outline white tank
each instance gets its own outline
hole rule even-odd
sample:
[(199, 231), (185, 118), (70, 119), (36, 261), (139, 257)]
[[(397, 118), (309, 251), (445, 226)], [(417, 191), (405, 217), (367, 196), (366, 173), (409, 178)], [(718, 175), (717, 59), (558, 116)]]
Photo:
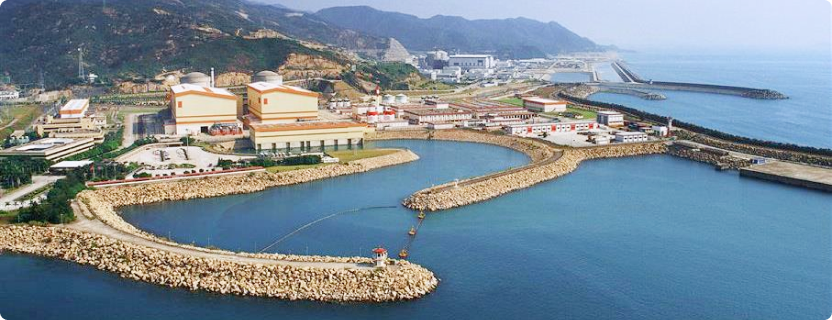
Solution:
[(406, 95), (402, 94), (398, 94), (397, 96), (396, 94), (395, 101), (397, 103), (408, 103), (408, 98)]
[(382, 97), (382, 103), (394, 103), (395, 101), (395, 100), (394, 96), (387, 94)]

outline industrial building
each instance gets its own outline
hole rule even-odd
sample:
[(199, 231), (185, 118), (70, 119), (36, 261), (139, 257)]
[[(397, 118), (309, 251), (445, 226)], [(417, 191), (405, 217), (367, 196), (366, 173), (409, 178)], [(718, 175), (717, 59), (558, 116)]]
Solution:
[(251, 117), (247, 119), (250, 123), (270, 124), (289, 123), (296, 122), (300, 120), (315, 120), (318, 116), (318, 93), (297, 87), (287, 86), (273, 82), (255, 82), (247, 85), (248, 99), (248, 111)]
[(545, 133), (549, 134), (582, 131), (597, 129), (598, 125), (595, 121), (587, 120), (582, 121), (554, 122), (505, 125), (504, 130), (507, 134), (518, 135), (537, 135)]
[(52, 161), (60, 160), (83, 152), (93, 148), (95, 141), (91, 138), (78, 139), (58, 138), (45, 138), (22, 145), (0, 150), (0, 157), (9, 157), (18, 156), (36, 158), (40, 158)]
[(363, 143), (363, 137), (368, 128), (365, 124), (346, 121), (315, 121), (313, 122), (279, 123), (271, 124), (250, 124), (250, 137), (254, 146), (258, 151), (267, 150), (284, 150), (289, 151), (293, 149), (310, 150), (314, 147), (319, 147), (343, 145), (355, 145)]
[(45, 115), (35, 121), (32, 126), (37, 135), (41, 137), (66, 138), (78, 139), (83, 138), (92, 138), (97, 142), (103, 141), (105, 133), (102, 127), (106, 126), (106, 118), (102, 117), (60, 118), (56, 118), (51, 115)]
[(201, 133), (209, 133), (212, 127), (219, 125), (231, 127), (239, 127), (238, 112), (238, 97), (225, 89), (215, 88), (189, 83), (171, 86), (170, 105), (173, 121), (173, 130), (176, 135), (185, 135)]
[(611, 111), (599, 111), (597, 114), (597, 122), (604, 125), (612, 127), (617, 127), (624, 126), (624, 118), (622, 114), (617, 112)]
[(524, 107), (530, 111), (537, 112), (565, 112), (567, 107), (567, 102), (555, 100), (536, 97), (526, 97), (522, 99)]
[(489, 55), (451, 55), (448, 59), (448, 66), (453, 67), (459, 67), (463, 70), (467, 71), (473, 69), (489, 69), (494, 68), (494, 60), (493, 56)]
[(84, 118), (89, 108), (89, 99), (73, 99), (68, 101), (65, 105), (60, 108), (59, 112), (60, 118)]
[(473, 114), (468, 111), (452, 109), (408, 109), (404, 111), (404, 118), (409, 119), (411, 124), (441, 123), (454, 122), (469, 120), (473, 118)]
[(451, 104), (450, 108), (471, 112), (476, 119), (496, 119), (519, 120), (526, 121), (534, 118), (535, 114), (530, 112), (523, 108), (511, 105), (503, 104), (492, 101), (473, 100), (471, 101), (458, 102)]
[(19, 98), (21, 94), (17, 91), (11, 90), (13, 91), (0, 91), (0, 101), (5, 100), (14, 100)]
[(615, 142), (621, 143), (644, 142), (648, 140), (648, 135), (643, 132), (616, 132), (615, 135)]

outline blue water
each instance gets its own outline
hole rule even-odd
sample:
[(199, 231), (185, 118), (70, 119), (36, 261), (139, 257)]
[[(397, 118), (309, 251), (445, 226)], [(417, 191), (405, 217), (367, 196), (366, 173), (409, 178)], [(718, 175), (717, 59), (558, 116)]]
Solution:
[[(442, 281), (436, 292), (416, 301), (375, 305), (296, 302), (217, 295), (138, 283), (73, 263), (6, 254), (0, 258), (0, 313), (7, 319), (79, 319), (102, 318), (139, 319), (365, 319), (370, 318), (433, 319), (826, 319), (832, 312), (832, 215), (832, 198), (827, 194), (749, 179), (715, 170), (710, 166), (666, 156), (588, 161), (568, 176), (486, 202), (428, 216), (414, 244), (412, 260), (433, 270)], [(378, 145), (412, 148), (422, 160), (373, 172), (245, 195), (127, 208), (125, 217), (140, 228), (181, 241), (208, 244), (230, 249), (260, 247), (301, 224), (346, 208), (397, 203), (411, 191), (444, 181), (523, 164), (528, 160), (515, 152), (491, 146), (435, 141), (388, 141)], [(274, 251), (337, 254), (368, 254), (369, 248), (380, 243), (395, 250), (405, 240), (408, 227), (416, 222), (413, 212), (401, 208), (345, 214), (307, 229)]]
[(623, 56), (633, 70), (645, 79), (729, 85), (771, 89), (779, 91), (789, 96), (788, 100), (757, 100), (731, 96), (673, 91), (656, 91), (668, 96), (666, 101), (649, 101), (626, 95), (607, 93), (600, 93), (590, 96), (594, 100), (622, 104), (653, 113), (672, 116), (678, 119), (735, 134), (762, 139), (826, 148), (832, 148), (832, 60), (830, 53), (810, 54), (770, 54), (746, 55), (722, 54), (718, 55), (688, 54), (657, 54), (631, 53)]
[(557, 83), (567, 83), (586, 82), (590, 81), (590, 75), (586, 73), (554, 73), (546, 77), (546, 80)]

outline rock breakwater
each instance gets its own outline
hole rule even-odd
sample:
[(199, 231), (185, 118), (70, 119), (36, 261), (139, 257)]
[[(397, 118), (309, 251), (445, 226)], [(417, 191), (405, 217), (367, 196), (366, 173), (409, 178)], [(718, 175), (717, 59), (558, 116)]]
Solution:
[(421, 297), (435, 289), (439, 281), (429, 270), (406, 261), (388, 259), (388, 268), (376, 269), (371, 266), (372, 260), (365, 257), (343, 257), (240, 253), (210, 249), (176, 243), (139, 230), (122, 219), (116, 211), (117, 207), (163, 201), (211, 197), (259, 191), (269, 187), (293, 184), (360, 172), (416, 160), (418, 156), (406, 149), (392, 154), (340, 164), (274, 174), (260, 173), (238, 176), (209, 177), (205, 179), (82, 191), (78, 197), (79, 220), (86, 220), (87, 224), (59, 227), (10, 226), (0, 227), (0, 250), (57, 258), (92, 266), (119, 274), (123, 277), (160, 285), (226, 294), (271, 297), (285, 299), (342, 302), (381, 302), (413, 299)]
[(542, 182), (557, 178), (575, 170), (582, 161), (591, 159), (635, 156), (640, 155), (666, 153), (666, 145), (662, 143), (650, 143), (622, 145), (581, 149), (572, 149), (564, 150), (560, 156), (553, 160), (534, 163), (522, 168), (509, 172), (493, 175), (489, 177), (474, 179), (458, 183), (447, 184), (425, 189), (415, 193), (404, 200), (403, 204), (411, 209), (420, 210), (438, 211), (471, 204), (494, 198), (510, 192), (526, 188)]
[(394, 265), (381, 269), (367, 269), (299, 267), (274, 264), (269, 265), (189, 256), (146, 247), (100, 235), (53, 227), (5, 226), (0, 228), (0, 249), (12, 252), (30, 254), (66, 260), (116, 273), (125, 278), (171, 287), (199, 290), (223, 294), (270, 297), (292, 300), (333, 301), (342, 302), (378, 302), (413, 299), (423, 296), (433, 290), (438, 282), (432, 273), (423, 268), (405, 261), (396, 261)]

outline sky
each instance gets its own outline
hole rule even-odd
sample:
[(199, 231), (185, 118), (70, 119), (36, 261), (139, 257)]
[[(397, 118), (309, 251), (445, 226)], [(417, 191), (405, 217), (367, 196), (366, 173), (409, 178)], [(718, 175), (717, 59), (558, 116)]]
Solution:
[(613, 44), (625, 49), (641, 50), (656, 49), (662, 50), (697, 49), (781, 50), (785, 51), (818, 50), (829, 51), (832, 39), (832, 5), (826, 0), (511, 0), (335, 0), (258, 0), (262, 2), (278, 3), (297, 10), (312, 11), (334, 6), (367, 5), (383, 11), (394, 11), (411, 14), (424, 18), (439, 14), (460, 16), (470, 19), (507, 18), (524, 17), (546, 22), (555, 21), (577, 33), (601, 44)]

